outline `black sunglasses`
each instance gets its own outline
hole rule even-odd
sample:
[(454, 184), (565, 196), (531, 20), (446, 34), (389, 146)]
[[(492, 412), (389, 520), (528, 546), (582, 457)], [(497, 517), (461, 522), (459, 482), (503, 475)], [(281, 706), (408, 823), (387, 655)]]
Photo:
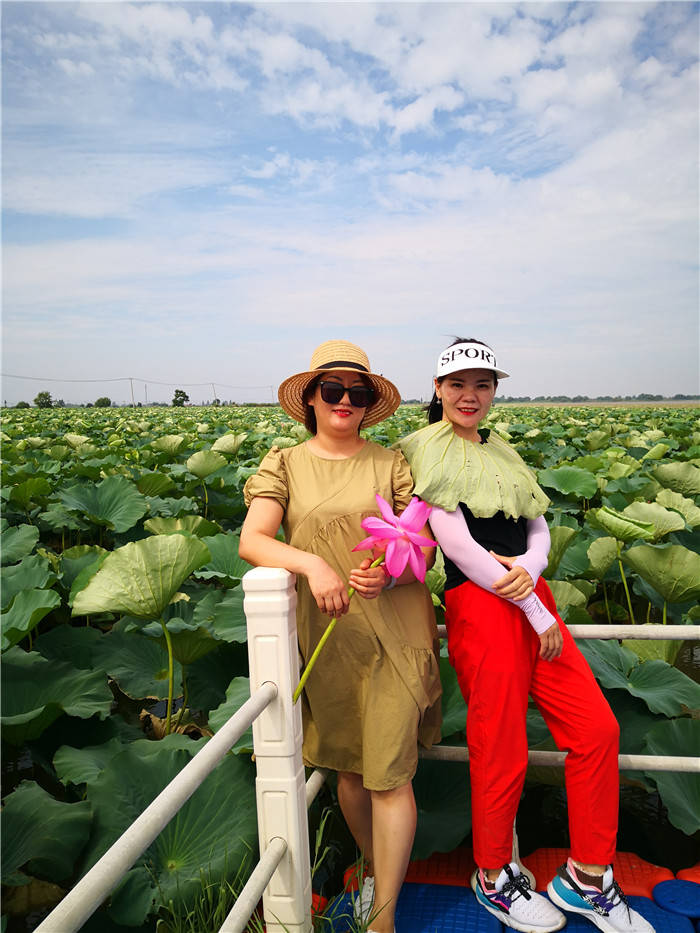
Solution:
[(364, 385), (347, 388), (340, 383), (327, 381), (320, 381), (319, 384), (321, 397), (323, 401), (329, 404), (338, 404), (347, 391), (351, 406), (359, 408), (367, 408), (374, 400), (375, 392), (373, 388)]

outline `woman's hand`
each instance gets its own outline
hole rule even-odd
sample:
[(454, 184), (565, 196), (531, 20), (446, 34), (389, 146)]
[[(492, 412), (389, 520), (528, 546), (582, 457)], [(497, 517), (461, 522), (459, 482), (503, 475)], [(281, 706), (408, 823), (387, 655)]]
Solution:
[(362, 561), (359, 567), (352, 570), (349, 579), (349, 583), (359, 595), (366, 599), (374, 599), (381, 593), (387, 581), (387, 576), (382, 566), (371, 567), (372, 560), (366, 559)]
[(513, 563), (518, 558), (499, 555), (491, 551), (492, 556), (508, 569), (507, 573), (493, 584), (493, 589), (499, 596), (517, 601), (523, 600), (533, 592), (534, 586), (532, 578), (526, 569)]
[(330, 617), (340, 617), (348, 611), (349, 601), (346, 585), (332, 568), (322, 558), (317, 557), (308, 569), (306, 575), (310, 589), (320, 611)]
[(543, 633), (539, 635), (540, 643), (540, 650), (539, 654), (542, 659), (546, 661), (553, 660), (561, 655), (563, 647), (563, 638), (558, 624), (555, 623)]

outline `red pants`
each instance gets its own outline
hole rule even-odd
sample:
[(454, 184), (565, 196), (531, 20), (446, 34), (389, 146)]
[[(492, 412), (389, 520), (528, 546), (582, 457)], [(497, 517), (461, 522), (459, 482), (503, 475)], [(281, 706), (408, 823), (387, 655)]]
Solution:
[(559, 749), (567, 752), (565, 771), (572, 859), (582, 863), (606, 865), (613, 861), (616, 844), (619, 788), (618, 754), (619, 726), (587, 663), (557, 613), (555, 602), (546, 581), (539, 579), (535, 592), (558, 620), (564, 641), (562, 656), (550, 662), (539, 659), (539, 639), (520, 609), (469, 581), (445, 593), (449, 656), (468, 707), (467, 728), (471, 783), (473, 848), (476, 865), (486, 869), (499, 868), (511, 860), (513, 825), (524, 782), (527, 765), (526, 717), (529, 693), (542, 714)]

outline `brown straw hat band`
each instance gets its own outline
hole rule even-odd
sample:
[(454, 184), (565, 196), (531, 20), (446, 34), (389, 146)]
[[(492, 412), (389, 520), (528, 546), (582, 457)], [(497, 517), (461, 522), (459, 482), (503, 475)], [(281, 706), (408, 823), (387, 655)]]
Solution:
[(378, 423), (393, 414), (400, 403), (400, 394), (394, 385), (382, 376), (372, 373), (367, 356), (360, 347), (345, 341), (329, 341), (316, 348), (312, 356), (309, 370), (294, 375), (283, 381), (278, 390), (279, 403), (288, 415), (304, 424), (305, 416), (305, 406), (303, 396), (308, 386), (324, 371), (336, 370), (366, 373), (368, 381), (375, 390), (375, 400), (367, 409), (362, 424), (364, 428)]

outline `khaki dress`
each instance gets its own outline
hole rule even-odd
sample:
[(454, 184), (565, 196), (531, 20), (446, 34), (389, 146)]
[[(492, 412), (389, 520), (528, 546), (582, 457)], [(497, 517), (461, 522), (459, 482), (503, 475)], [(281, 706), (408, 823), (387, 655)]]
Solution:
[[(362, 774), (364, 786), (375, 791), (397, 788), (411, 781), (417, 767), (417, 742), (429, 746), (440, 740), (440, 684), (435, 619), (429, 591), (418, 582), (391, 588), (370, 601), (354, 594), (347, 614), (340, 618), (314, 667), (303, 693), (304, 757), (306, 765)], [(379, 515), (374, 494), (378, 493), (399, 513), (410, 503), (413, 484), (408, 465), (402, 454), (369, 442), (355, 456), (341, 460), (325, 459), (311, 452), (306, 443), (292, 448), (272, 448), (245, 487), (246, 506), (256, 497), (275, 499), (284, 509), (283, 526), (287, 544), (320, 556), (344, 579), (370, 552), (352, 552), (352, 548), (367, 535), (360, 522), (369, 515)], [(304, 575), (297, 576), (297, 618), (299, 645), (304, 662), (310, 657), (330, 619), (319, 611)]]

